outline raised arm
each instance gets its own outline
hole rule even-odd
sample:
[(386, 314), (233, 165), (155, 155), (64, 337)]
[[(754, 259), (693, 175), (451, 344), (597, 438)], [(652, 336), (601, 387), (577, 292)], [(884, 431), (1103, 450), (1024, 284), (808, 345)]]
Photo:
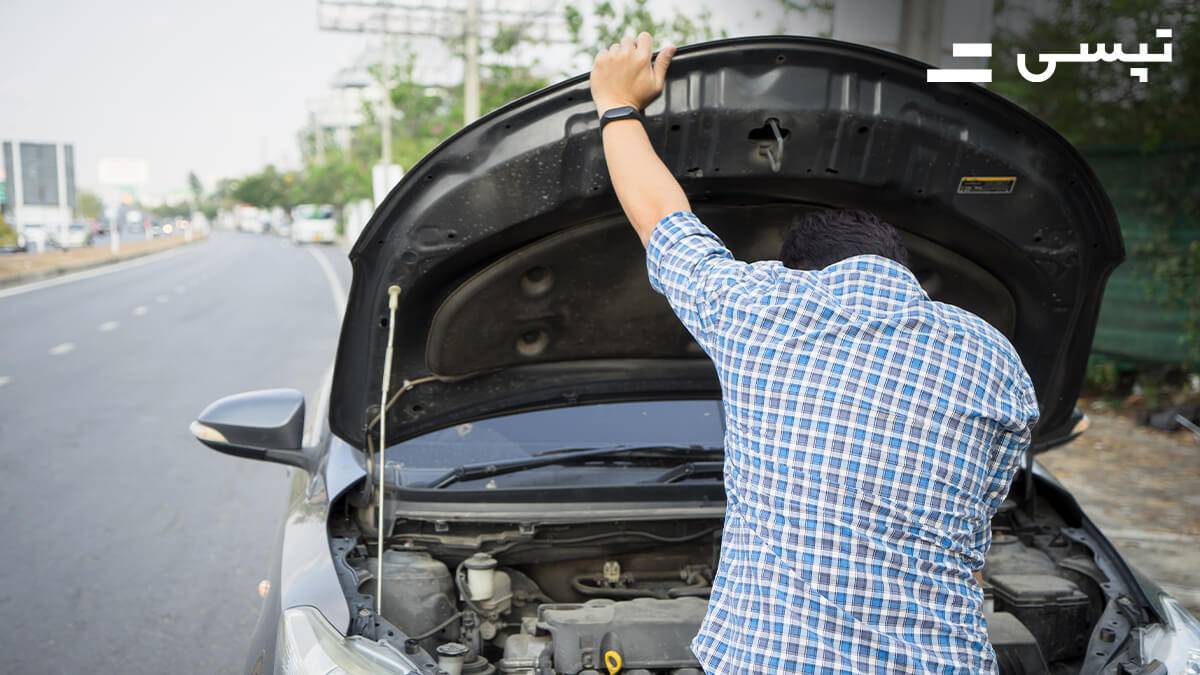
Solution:
[[(644, 245), (648, 244), (652, 232), (661, 219), (674, 212), (691, 210), (685, 193), (654, 150), (640, 120), (631, 118), (608, 123), (603, 130), (604, 151), (613, 186), (624, 211)], [(591, 91), (599, 114), (628, 105), (639, 111), (661, 94), (670, 62), (676, 47), (669, 45), (663, 47), (652, 64), (651, 36), (643, 31), (636, 39), (628, 38), (597, 55), (591, 77)]]

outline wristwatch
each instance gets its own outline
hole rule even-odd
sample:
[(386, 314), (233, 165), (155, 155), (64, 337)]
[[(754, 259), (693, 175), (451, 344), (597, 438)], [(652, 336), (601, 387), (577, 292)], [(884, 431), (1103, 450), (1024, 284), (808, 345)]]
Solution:
[(626, 105), (627, 106), (620, 106), (608, 109), (600, 116), (600, 126), (602, 130), (608, 124), (615, 121), (626, 119), (636, 119), (641, 120), (642, 116), (639, 110), (635, 107)]

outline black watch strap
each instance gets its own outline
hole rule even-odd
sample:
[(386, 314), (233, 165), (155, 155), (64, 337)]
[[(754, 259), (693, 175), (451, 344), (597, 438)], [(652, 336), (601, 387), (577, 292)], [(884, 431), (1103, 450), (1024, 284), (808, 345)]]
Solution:
[(600, 117), (600, 126), (602, 130), (608, 124), (617, 120), (630, 119), (636, 119), (641, 120), (642, 116), (639, 110), (632, 106), (618, 106), (607, 110), (602, 113)]

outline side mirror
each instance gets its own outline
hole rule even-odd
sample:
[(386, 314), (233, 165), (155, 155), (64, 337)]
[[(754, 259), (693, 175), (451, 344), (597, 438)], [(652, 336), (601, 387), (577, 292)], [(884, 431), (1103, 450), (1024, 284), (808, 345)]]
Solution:
[(190, 426), (191, 432), (199, 442), (219, 452), (245, 458), (276, 462), (308, 469), (308, 456), (302, 448), (304, 429), (305, 403), (303, 393), (294, 389), (274, 389), (248, 392), (222, 398), (206, 407)]

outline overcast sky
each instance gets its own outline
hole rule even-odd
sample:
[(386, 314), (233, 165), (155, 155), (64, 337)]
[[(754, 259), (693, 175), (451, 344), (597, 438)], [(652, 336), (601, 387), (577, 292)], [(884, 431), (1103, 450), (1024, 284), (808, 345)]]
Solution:
[[(97, 161), (104, 157), (138, 157), (150, 163), (148, 194), (183, 189), (187, 172), (195, 169), (208, 186), (217, 177), (241, 175), (257, 169), (266, 161), (285, 165), (298, 161), (297, 132), (307, 121), (305, 101), (324, 92), (335, 71), (351, 62), (369, 38), (360, 35), (323, 32), (317, 28), (316, 0), (240, 0), (232, 3), (209, 0), (1, 0), (0, 5), (0, 38), (5, 60), (0, 81), (0, 138), (75, 143), (77, 183), (86, 188), (97, 185)], [(713, 2), (714, 22), (737, 34), (769, 31), (777, 21), (777, 0), (745, 0), (739, 3)], [(657, 4), (661, 10), (676, 5), (695, 7), (696, 3), (665, 0)]]

